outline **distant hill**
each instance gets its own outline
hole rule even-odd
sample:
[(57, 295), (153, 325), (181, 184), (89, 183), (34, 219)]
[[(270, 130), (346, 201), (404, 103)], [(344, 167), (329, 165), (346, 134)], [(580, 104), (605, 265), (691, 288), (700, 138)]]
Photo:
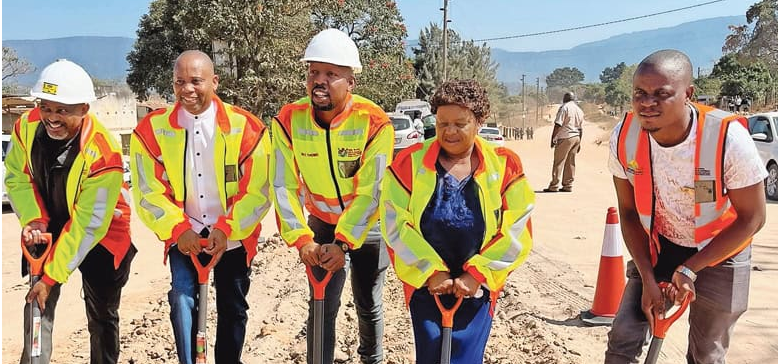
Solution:
[[(674, 48), (686, 52), (691, 58), (694, 66), (709, 71), (722, 54), (721, 47), (726, 36), (730, 33), (727, 26), (745, 23), (745, 16), (732, 16), (706, 19), (681, 24), (673, 27), (622, 34), (604, 40), (582, 44), (571, 49), (536, 52), (512, 52), (492, 47), (492, 58), (499, 64), (498, 79), (508, 85), (511, 90), (518, 90), (521, 74), (525, 74), (528, 88), (534, 86), (536, 76), (544, 84), (545, 76), (558, 67), (576, 67), (584, 73), (586, 82), (598, 82), (601, 71), (606, 67), (611, 67), (622, 61), (628, 64), (636, 63), (653, 51), (666, 48)], [(19, 77), (18, 82), (23, 85), (31, 86), (35, 81), (39, 71), (57, 58), (67, 58), (82, 65), (94, 78), (124, 81), (129, 65), (126, 58), (134, 42), (133, 38), (84, 36), (39, 40), (5, 40), (2, 44), (16, 49), (18, 55), (27, 59), (37, 67), (37, 72)], [(407, 41), (406, 53), (412, 55), (410, 48), (418, 44), (416, 39)]]
[(706, 19), (682, 24), (673, 27), (622, 34), (604, 40), (582, 44), (570, 49), (538, 52), (511, 52), (496, 48), (491, 49), (493, 58), (499, 64), (498, 79), (513, 86), (520, 85), (521, 74), (525, 74), (527, 86), (535, 86), (535, 78), (540, 76), (541, 84), (545, 84), (545, 77), (555, 69), (562, 67), (576, 67), (584, 73), (586, 82), (599, 82), (599, 75), (605, 67), (611, 67), (621, 62), (628, 64), (637, 63), (653, 51), (669, 48), (679, 49), (689, 55), (695, 68), (701, 67), (703, 71), (710, 71), (715, 63), (722, 55), (721, 49), (726, 36), (731, 33), (727, 26), (745, 24), (745, 16), (731, 16)]
[(125, 58), (135, 42), (134, 38), (119, 37), (79, 36), (72, 37), (36, 40), (3, 40), (3, 47), (13, 47), (19, 56), (26, 59), (36, 66), (36, 72), (17, 77), (17, 82), (22, 85), (32, 86), (35, 82), (40, 71), (47, 65), (60, 58), (68, 59), (81, 65), (93, 78), (108, 80), (124, 80), (129, 66)]

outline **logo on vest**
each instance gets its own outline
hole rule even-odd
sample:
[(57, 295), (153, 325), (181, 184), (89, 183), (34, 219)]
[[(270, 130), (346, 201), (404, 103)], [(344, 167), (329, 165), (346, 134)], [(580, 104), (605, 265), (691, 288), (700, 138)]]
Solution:
[(701, 167), (696, 169), (696, 175), (699, 176), (711, 176), (711, 171), (707, 169)]
[(349, 158), (360, 157), (362, 153), (361, 149), (355, 148), (339, 148), (338, 151), (338, 156), (342, 158)]
[(642, 175), (643, 173), (642, 169), (638, 164), (636, 160), (632, 160), (627, 164), (626, 168), (626, 172), (635, 175)]

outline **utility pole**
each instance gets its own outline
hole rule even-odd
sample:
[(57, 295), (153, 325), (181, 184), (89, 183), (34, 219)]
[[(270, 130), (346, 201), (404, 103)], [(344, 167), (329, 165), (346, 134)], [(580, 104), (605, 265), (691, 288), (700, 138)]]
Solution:
[(537, 77), (536, 80), (536, 117), (535, 121), (536, 127), (538, 123), (539, 125), (540, 111), (540, 100), (541, 102), (540, 95), (540, 88), (539, 77)]
[(525, 74), (522, 74), (521, 83), (522, 81), (522, 128), (526, 130), (526, 103), (525, 82)]
[(444, 0), (443, 8), (440, 8), (441, 11), (443, 11), (443, 82), (447, 81), (448, 77), (447, 63), (448, 47), (448, 35), (447, 31), (448, 27), (447, 25), (449, 21), (447, 16), (448, 0)]

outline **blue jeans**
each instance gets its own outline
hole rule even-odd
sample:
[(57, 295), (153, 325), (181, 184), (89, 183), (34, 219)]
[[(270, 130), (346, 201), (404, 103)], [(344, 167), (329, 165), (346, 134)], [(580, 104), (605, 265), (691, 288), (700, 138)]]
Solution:
[[(351, 251), (347, 254), (344, 268), (334, 273), (325, 290), (323, 336), (323, 364), (333, 364), (334, 356), (336, 319), (340, 305), (340, 299), (348, 268), (352, 269), (351, 278), (355, 306), (357, 311), (360, 343), (357, 351), (363, 364), (380, 364), (383, 360), (382, 338), (384, 330), (382, 300), (382, 294), (386, 270), (389, 263), (385, 243), (382, 239), (366, 241), (360, 249)], [(334, 240), (334, 226), (325, 223), (309, 215), (309, 225), (315, 233), (314, 240), (319, 244), (330, 243)], [(307, 326), (307, 360), (309, 364), (313, 362), (313, 319), (314, 315), (312, 287), (309, 283), (309, 308)], [(323, 278), (327, 271), (319, 267), (312, 267), (314, 275), (319, 279)]]
[[(477, 364), (483, 362), (485, 348), (489, 337), (492, 324), (492, 317), (489, 311), (491, 305), (489, 292), (478, 298), (465, 298), (454, 316), (451, 345), (451, 364)], [(416, 363), (438, 363), (441, 357), (442, 341), (442, 323), (441, 314), (432, 296), (426, 287), (422, 287), (412, 294), (409, 306), (413, 328), (416, 356)], [(440, 299), (442, 304), (447, 308), (452, 307), (457, 299), (452, 295), (441, 295)]]
[[(216, 289), (217, 323), (214, 353), (215, 363), (234, 364), (240, 361), (246, 330), (248, 303), (246, 299), (250, 284), (250, 270), (246, 263), (246, 249), (242, 247), (225, 252), (214, 268), (214, 285)], [(171, 311), (170, 316), (174, 334), (179, 363), (188, 364), (194, 363), (195, 355), (197, 307), (196, 302), (198, 287), (196, 270), (189, 256), (184, 255), (174, 247), (169, 250), (169, 263), (172, 277), (171, 288), (168, 294)]]

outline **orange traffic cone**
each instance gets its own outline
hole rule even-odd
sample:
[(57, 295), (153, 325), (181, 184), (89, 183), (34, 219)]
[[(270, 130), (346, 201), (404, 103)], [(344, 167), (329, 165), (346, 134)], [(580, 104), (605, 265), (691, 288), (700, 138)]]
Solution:
[(615, 207), (609, 207), (607, 216), (597, 282), (593, 304), (591, 310), (582, 312), (581, 317), (586, 324), (593, 325), (611, 325), (614, 317), (618, 310), (626, 283), (622, 250), (623, 240), (619, 224), (618, 214)]

